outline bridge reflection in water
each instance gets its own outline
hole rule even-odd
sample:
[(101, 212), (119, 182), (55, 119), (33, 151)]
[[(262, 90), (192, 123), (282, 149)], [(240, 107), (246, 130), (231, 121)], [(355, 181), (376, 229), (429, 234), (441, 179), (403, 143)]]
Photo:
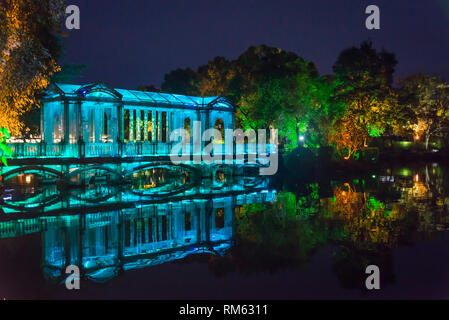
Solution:
[[(7, 199), (9, 211), (2, 214), (0, 221), (0, 238), (20, 237), (32, 233), (40, 233), (42, 241), (42, 266), (45, 277), (60, 282), (68, 276), (65, 272), (67, 265), (79, 266), (83, 277), (99, 282), (106, 281), (128, 270), (152, 266), (183, 258), (191, 254), (207, 252), (213, 254), (222, 255), (231, 247), (233, 238), (235, 210), (244, 204), (270, 202), (275, 200), (275, 192), (268, 189), (267, 180), (233, 177), (230, 182), (216, 186), (219, 181), (202, 180), (188, 190), (158, 198), (153, 196), (142, 195), (141, 191), (119, 188), (113, 196), (104, 198), (100, 201), (93, 201), (92, 190), (65, 191), (58, 201), (45, 205), (34, 206), (36, 212), (25, 206), (12, 206), (21, 199)], [(106, 191), (97, 186), (93, 190), (100, 196)], [(108, 201), (112, 200), (113, 208), (108, 208)], [(73, 206), (73, 200), (78, 198), (77, 206)], [(52, 193), (43, 189), (41, 193)], [(111, 190), (112, 186), (102, 186)], [(56, 186), (49, 187), (54, 191)], [(67, 207), (68, 201), (72, 206)]]

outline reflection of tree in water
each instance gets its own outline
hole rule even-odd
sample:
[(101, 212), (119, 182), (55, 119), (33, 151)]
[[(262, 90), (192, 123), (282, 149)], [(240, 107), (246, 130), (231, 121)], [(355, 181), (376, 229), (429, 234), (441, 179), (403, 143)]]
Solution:
[(275, 202), (270, 204), (251, 204), (236, 208), (236, 244), (225, 259), (215, 257), (211, 258), (211, 269), (218, 275), (237, 269), (244, 273), (261, 272), (269, 271), (274, 272), (282, 268), (291, 267), (299, 267), (305, 263), (316, 249), (330, 240), (332, 230), (322, 227), (315, 213), (319, 211), (320, 204), (317, 191), (317, 185), (309, 185), (310, 193), (306, 196), (297, 197), (291, 193), (285, 192), (279, 193)]
[(437, 231), (445, 229), (449, 226), (448, 210), (449, 202), (446, 194), (442, 193), (448, 187), (442, 185), (446, 180), (431, 175), (426, 178), (424, 173), (420, 173), (405, 184), (398, 180), (393, 184), (400, 194), (399, 199), (391, 202), (382, 202), (375, 197), (379, 190), (371, 192), (364, 190), (356, 190), (353, 185), (346, 183), (334, 187), (333, 197), (319, 199), (318, 184), (307, 185), (308, 194), (295, 195), (289, 192), (279, 192), (275, 203), (246, 205), (236, 210), (236, 244), (225, 258), (213, 257), (210, 261), (210, 267), (218, 275), (236, 269), (244, 273), (269, 271), (274, 272), (282, 268), (298, 268), (308, 261), (316, 250), (325, 245), (333, 245), (334, 270), (342, 286), (349, 288), (365, 288), (365, 270), (368, 265), (374, 264), (380, 267), (382, 274), (381, 281), (383, 285), (394, 282), (395, 278), (392, 262), (392, 250), (403, 244), (412, 244), (416, 241), (435, 237)]
[[(423, 239), (432, 239), (439, 235), (438, 231), (445, 230), (449, 226), (448, 203), (447, 193), (448, 187), (441, 168), (426, 166), (423, 170), (417, 171), (407, 180), (399, 178), (395, 183), (395, 187), (401, 194), (400, 199), (389, 206), (362, 192), (356, 193), (351, 188), (345, 197), (343, 189), (336, 188), (334, 201), (325, 200), (329, 205), (326, 210), (335, 218), (341, 221), (345, 234), (340, 241), (340, 248), (336, 251), (334, 268), (344, 286), (351, 287), (362, 287), (366, 278), (364, 274), (365, 267), (370, 264), (378, 265), (382, 271), (381, 281), (385, 283), (394, 281), (394, 277), (391, 258), (393, 249), (404, 244), (411, 244)], [(339, 197), (346, 198), (338, 201)], [(348, 208), (347, 202), (352, 203)], [(390, 211), (386, 207), (391, 207)]]
[(142, 190), (143, 189), (161, 188), (162, 187), (166, 188), (170, 188), (183, 185), (190, 183), (190, 174), (186, 171), (181, 168), (153, 168), (151, 169), (143, 170), (133, 175), (133, 188)]
[(385, 283), (392, 282), (394, 278), (391, 259), (391, 249), (397, 245), (404, 228), (408, 227), (408, 222), (404, 220), (404, 216), (398, 208), (393, 205), (393, 209), (387, 210), (384, 204), (365, 192), (358, 192), (346, 182), (342, 187), (335, 187), (333, 199), (323, 199), (323, 212), (341, 228), (342, 233), (334, 241), (338, 245), (334, 252), (334, 269), (343, 287), (353, 288), (357, 287), (364, 288), (366, 276), (365, 271), (367, 266), (373, 264), (379, 266), (382, 271), (381, 281)]

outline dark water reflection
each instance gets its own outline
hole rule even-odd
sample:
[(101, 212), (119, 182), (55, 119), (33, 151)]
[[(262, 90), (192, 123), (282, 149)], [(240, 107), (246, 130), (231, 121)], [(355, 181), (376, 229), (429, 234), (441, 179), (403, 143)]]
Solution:
[[(210, 179), (197, 181), (189, 174), (173, 171), (165, 174), (148, 170), (135, 176), (132, 188), (98, 184), (83, 190), (62, 190), (58, 187), (42, 187), (38, 180), (26, 190), (11, 186), (3, 196), (4, 202), (0, 226), (0, 296), (10, 298), (179, 298), (187, 299), (228, 298), (449, 298), (449, 200), (448, 169), (438, 164), (425, 164), (414, 166), (382, 169), (365, 174), (310, 183), (303, 183), (286, 178), (274, 185), (257, 177), (230, 177), (221, 171)], [(65, 267), (70, 264), (80, 266), (83, 274), (81, 291), (65, 290)], [(381, 290), (373, 292), (365, 289), (365, 267), (372, 264), (379, 266), (381, 273)], [(180, 191), (167, 197), (154, 198), (150, 191), (155, 188)], [(59, 200), (49, 201), (58, 194)]]

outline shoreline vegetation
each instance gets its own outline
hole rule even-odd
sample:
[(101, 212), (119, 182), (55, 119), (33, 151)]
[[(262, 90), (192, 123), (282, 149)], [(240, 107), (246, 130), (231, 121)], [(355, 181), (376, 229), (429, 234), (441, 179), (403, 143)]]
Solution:
[(384, 145), (379, 145), (376, 147), (369, 147), (362, 153), (358, 159), (351, 159), (345, 160), (338, 157), (332, 148), (323, 148), (317, 152), (311, 152), (308, 148), (300, 147), (290, 151), (285, 151), (281, 150), (279, 153), (279, 174), (284, 177), (291, 175), (297, 178), (309, 181), (320, 180), (324, 178), (372, 173), (377, 173), (386, 168), (411, 165), (420, 165), (434, 163), (443, 163), (449, 159), (449, 149), (437, 149), (434, 144), (431, 150), (426, 150), (424, 145), (420, 142), (402, 141), (393, 141), (384, 141)]

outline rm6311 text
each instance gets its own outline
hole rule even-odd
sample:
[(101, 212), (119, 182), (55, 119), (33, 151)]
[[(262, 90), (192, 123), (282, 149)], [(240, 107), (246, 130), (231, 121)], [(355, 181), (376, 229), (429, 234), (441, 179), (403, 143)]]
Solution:
[(266, 315), (268, 310), (268, 306), (266, 305), (224, 305), (223, 314), (236, 315)]

